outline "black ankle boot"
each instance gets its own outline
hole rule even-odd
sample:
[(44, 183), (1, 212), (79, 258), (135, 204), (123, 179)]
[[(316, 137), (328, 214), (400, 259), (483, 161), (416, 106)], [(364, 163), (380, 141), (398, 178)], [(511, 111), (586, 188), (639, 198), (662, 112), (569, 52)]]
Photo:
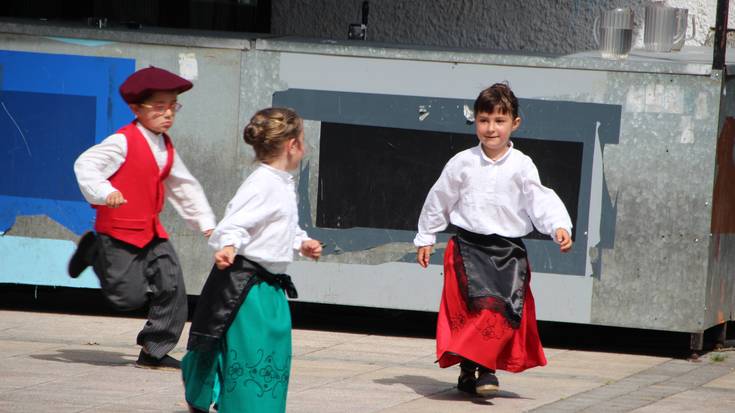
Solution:
[(479, 395), (485, 397), (490, 396), (496, 394), (499, 390), (499, 382), (496, 375), (494, 370), (488, 369), (480, 366), (478, 373), (478, 377), (476, 381), (475, 392)]
[(95, 233), (90, 231), (82, 235), (80, 239), (77, 247), (68, 264), (68, 274), (73, 278), (77, 278), (88, 266), (92, 265), (97, 251), (97, 241)]
[(467, 360), (465, 360), (460, 363), (460, 374), (458, 378), (458, 383), (457, 388), (461, 391), (472, 395), (476, 394), (476, 373), (477, 367), (474, 363)]

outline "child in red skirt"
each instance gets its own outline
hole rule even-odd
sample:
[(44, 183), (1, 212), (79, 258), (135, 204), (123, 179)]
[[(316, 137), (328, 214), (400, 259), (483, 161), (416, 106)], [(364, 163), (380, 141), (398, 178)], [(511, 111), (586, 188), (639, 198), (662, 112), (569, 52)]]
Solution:
[(419, 219), (418, 232), (413, 243), (418, 247), (417, 260), (422, 267), (427, 267), (436, 235), (451, 223), (457, 228), (457, 234), (449, 240), (444, 257), (444, 283), (437, 325), (437, 356), (440, 367), (445, 368), (460, 363), (458, 390), (489, 397), (500, 388), (494, 371), (498, 369), (514, 372), (545, 365), (546, 361), (537, 331), (534, 300), (530, 288), (531, 273), (525, 246), (520, 238), (531, 232), (534, 226), (541, 232), (552, 236), (564, 253), (572, 249), (571, 220), (565, 207), (555, 192), (541, 184), (536, 166), (530, 158), (513, 147), (510, 136), (520, 125), (518, 101), (507, 84), (497, 83), (481, 92), (474, 103), (476, 134), (480, 142), (479, 146), (460, 152), (448, 161), (441, 175), (428, 194)]

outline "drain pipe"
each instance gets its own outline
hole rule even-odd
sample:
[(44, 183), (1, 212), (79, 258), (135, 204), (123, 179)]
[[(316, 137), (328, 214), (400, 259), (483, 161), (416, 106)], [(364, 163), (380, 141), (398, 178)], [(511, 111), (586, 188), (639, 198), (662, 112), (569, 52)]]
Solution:
[(727, 40), (727, 28), (729, 4), (729, 0), (717, 0), (716, 21), (713, 46), (713, 58), (712, 67), (713, 71), (725, 71), (725, 64)]

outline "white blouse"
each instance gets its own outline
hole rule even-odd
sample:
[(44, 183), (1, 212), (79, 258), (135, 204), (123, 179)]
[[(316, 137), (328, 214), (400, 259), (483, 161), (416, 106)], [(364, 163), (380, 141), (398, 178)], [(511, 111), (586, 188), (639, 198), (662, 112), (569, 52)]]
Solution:
[(289, 173), (261, 163), (245, 180), (227, 206), (224, 217), (218, 224), (209, 240), (209, 245), (217, 251), (230, 244), (236, 249), (237, 254), (257, 262), (273, 273), (284, 273), (289, 263), (293, 261), (293, 250), (299, 250), (303, 241), (310, 239), (306, 233), (299, 227), (296, 191), (293, 177)]
[(494, 234), (515, 238), (525, 236), (533, 230), (533, 224), (541, 232), (552, 236), (556, 229), (563, 228), (571, 234), (572, 223), (564, 204), (554, 191), (541, 184), (537, 169), (530, 157), (515, 148), (511, 147), (500, 159), (494, 161), (485, 155), (480, 145), (461, 152), (448, 161), (440, 176), (428, 194), (419, 218), (418, 231), (413, 243), (418, 247), (436, 243), (436, 233), (446, 229), (449, 223), (472, 232), (485, 235)]
[[(82, 194), (89, 203), (95, 205), (104, 205), (108, 195), (117, 190), (110, 183), (109, 179), (121, 166), (127, 157), (127, 140), (123, 134), (113, 134), (98, 144), (88, 149), (77, 158), (74, 165), (74, 169)], [(200, 184), (188, 170), (175, 150), (174, 158), (170, 174), (163, 182), (166, 198), (191, 228), (202, 231), (206, 231), (215, 227), (216, 219)], [(155, 133), (136, 123), (136, 125), (146, 140), (153, 154), (160, 169), (165, 167), (167, 159), (167, 153), (163, 136)]]

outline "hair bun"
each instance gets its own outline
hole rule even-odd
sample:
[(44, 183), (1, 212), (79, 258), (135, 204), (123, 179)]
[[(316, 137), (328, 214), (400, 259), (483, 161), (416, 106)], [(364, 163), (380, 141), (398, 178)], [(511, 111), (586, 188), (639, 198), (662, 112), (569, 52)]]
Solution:
[(303, 121), (292, 109), (275, 107), (263, 109), (255, 113), (243, 131), (244, 142), (254, 147), (257, 159), (264, 162), (273, 158), (288, 139), (296, 138), (303, 129)]
[(245, 127), (243, 136), (245, 143), (252, 145), (260, 140), (259, 138), (263, 133), (263, 127), (256, 124), (252, 121)]

